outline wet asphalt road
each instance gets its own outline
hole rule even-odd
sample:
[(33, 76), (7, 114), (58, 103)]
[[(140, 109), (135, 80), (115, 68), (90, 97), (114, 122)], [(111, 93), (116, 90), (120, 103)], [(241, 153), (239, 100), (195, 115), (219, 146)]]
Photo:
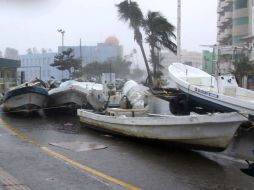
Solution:
[[(39, 144), (75, 162), (91, 168), (104, 174), (113, 177), (116, 181), (99, 177), (90, 172), (78, 168), (72, 163), (64, 161), (51, 154), (47, 154), (39, 147), (11, 133), (5, 129), (5, 123), (0, 122), (0, 167), (18, 180), (23, 184), (34, 190), (97, 190), (120, 189), (133, 189), (138, 188), (148, 190), (166, 190), (171, 189), (176, 190), (217, 189), (254, 190), (254, 178), (241, 173), (240, 168), (245, 168), (248, 166), (241, 160), (235, 158), (254, 160), (252, 152), (254, 148), (254, 130), (248, 131), (241, 130), (230, 145), (227, 150), (221, 153), (209, 153), (201, 151), (197, 151), (185, 150), (167, 145), (125, 138), (96, 131), (80, 125), (78, 117), (74, 115), (53, 115), (47, 118), (44, 114), (31, 117), (26, 117), (2, 114), (0, 117), (12, 127), (33, 139)], [(49, 143), (56, 142), (74, 142), (72, 141), (91, 142), (101, 144), (107, 146), (105, 149), (77, 152), (50, 145)], [(69, 122), (73, 124), (73, 128), (65, 128), (64, 124)], [(127, 183), (123, 185), (118, 184), (119, 181)], [(0, 182), (0, 188), (5, 189)], [(161, 112), (167, 111), (166, 109)]]

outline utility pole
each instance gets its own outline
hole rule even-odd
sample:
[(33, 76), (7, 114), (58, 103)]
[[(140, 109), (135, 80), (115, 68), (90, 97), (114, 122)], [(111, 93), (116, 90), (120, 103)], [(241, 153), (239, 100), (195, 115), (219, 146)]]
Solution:
[(181, 0), (178, 0), (177, 3), (177, 61), (180, 62), (181, 62)]
[(80, 37), (80, 59), (82, 65), (82, 39)]
[[(65, 31), (61, 29), (56, 30), (60, 33), (61, 33), (62, 37), (62, 54), (64, 50), (64, 37)], [(63, 80), (63, 71), (61, 71), (61, 77)]]

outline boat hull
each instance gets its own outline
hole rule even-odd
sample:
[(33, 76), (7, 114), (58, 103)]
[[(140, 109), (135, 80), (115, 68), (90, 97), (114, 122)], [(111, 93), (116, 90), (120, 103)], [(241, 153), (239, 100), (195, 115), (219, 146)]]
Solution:
[(109, 131), (123, 135), (139, 138), (154, 140), (170, 141), (178, 143), (200, 147), (205, 147), (208, 149), (218, 149), (222, 150), (226, 148), (232, 139), (236, 131), (242, 122), (246, 121), (246, 118), (236, 113), (228, 113), (208, 115), (180, 116), (151, 117), (121, 117), (107, 116), (96, 114), (81, 109), (77, 111), (81, 122), (96, 129)]
[(38, 87), (23, 87), (25, 88), (18, 89), (8, 92), (4, 98), (3, 103), (3, 109), (8, 112), (8, 111), (12, 111), (31, 112), (38, 111), (38, 109), (45, 107), (47, 102), (48, 96), (46, 89), (45, 89)]
[(79, 91), (73, 90), (74, 89), (69, 89), (67, 90), (61, 91), (50, 95), (48, 103), (49, 108), (50, 107), (59, 107), (67, 105), (73, 105), (76, 107), (80, 107), (85, 104), (87, 103), (86, 94)]
[[(211, 111), (229, 112), (233, 112), (237, 111), (242, 110), (246, 111), (246, 108), (242, 108), (238, 106), (231, 104), (228, 103), (219, 99), (220, 98), (207, 98), (206, 96), (186, 88), (179, 85), (179, 89), (189, 95), (189, 99), (193, 105), (194, 104), (196, 106), (200, 106), (206, 108), (206, 110)], [(252, 110), (248, 110), (251, 112), (252, 112)]]

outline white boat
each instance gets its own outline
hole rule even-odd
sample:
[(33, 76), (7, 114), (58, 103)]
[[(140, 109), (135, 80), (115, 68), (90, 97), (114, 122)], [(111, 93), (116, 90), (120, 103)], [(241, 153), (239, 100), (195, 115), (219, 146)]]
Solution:
[[(72, 80), (70, 80), (60, 84), (60, 86), (49, 91), (49, 99), (48, 106), (51, 107), (62, 107), (66, 106), (77, 107), (81, 107), (87, 104), (87, 96), (91, 93), (96, 94), (96, 91), (102, 92), (103, 86), (100, 84), (92, 82), (80, 82)], [(97, 98), (104, 104), (105, 100), (101, 98), (104, 98), (102, 97)]]
[(237, 111), (248, 114), (254, 114), (254, 91), (249, 90), (239, 87), (234, 76), (230, 75), (227, 75), (215, 77), (197, 68), (192, 67), (181, 63), (174, 63), (168, 67), (169, 76), (177, 85), (180, 90), (187, 94), (189, 99), (193, 103), (214, 111), (224, 111), (228, 112), (233, 111)]
[[(41, 80), (37, 79), (34, 80), (29, 82), (13, 88), (6, 92), (2, 100), (3, 105), (3, 109), (7, 112), (18, 112), (16, 111), (29, 113), (30, 112), (35, 112), (42, 108), (44, 108), (46, 105), (48, 97), (48, 92), (45, 85)], [(43, 84), (44, 86), (41, 85)]]
[(142, 109), (126, 109), (112, 108), (108, 110), (106, 115), (91, 112), (91, 111), (79, 108), (77, 113), (80, 118), (80, 122), (87, 126), (91, 126), (96, 129), (101, 130), (105, 130), (110, 132), (133, 137), (153, 140), (168, 141), (205, 149), (222, 150), (227, 147), (234, 135), (240, 124), (246, 121), (247, 119), (241, 115), (235, 112), (229, 113), (220, 113), (201, 115), (178, 116), (168, 115), (146, 114), (146, 110)]

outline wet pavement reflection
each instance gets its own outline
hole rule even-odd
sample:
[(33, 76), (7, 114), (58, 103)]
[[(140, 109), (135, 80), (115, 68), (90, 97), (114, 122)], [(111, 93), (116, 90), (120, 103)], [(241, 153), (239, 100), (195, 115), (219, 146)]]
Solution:
[[(199, 151), (186, 150), (169, 144), (149, 142), (130, 138), (122, 137), (93, 130), (80, 124), (79, 119), (75, 114), (56, 114), (49, 116), (42, 114), (25, 117), (18, 115), (10, 115), (2, 114), (2, 119), (23, 133), (34, 139), (41, 144), (63, 155), (80, 163), (84, 164), (129, 183), (134, 184), (142, 189), (153, 190), (158, 190), (177, 189), (181, 190), (210, 189), (220, 189), (237, 190), (254, 189), (254, 178), (247, 175), (240, 171), (241, 168), (246, 168), (249, 166), (243, 161), (246, 159), (253, 161), (254, 130), (247, 131), (239, 130), (229, 147), (224, 152), (214, 153)], [(93, 142), (107, 146), (106, 149), (83, 151), (85, 152), (77, 152), (59, 147), (51, 146), (50, 143), (71, 142), (75, 141), (86, 142)], [(6, 168), (19, 179), (21, 178), (26, 185), (34, 186), (24, 176), (32, 174), (21, 174), (10, 166)], [(73, 176), (73, 180), (82, 177), (78, 173)], [(42, 186), (34, 189), (46, 189), (42, 182)], [(3, 160), (0, 160), (0, 166), (6, 164)], [(163, 113), (168, 112), (165, 106)], [(34, 177), (30, 177), (34, 180), (41, 180)], [(92, 189), (89, 185), (84, 189)], [(50, 162), (44, 167), (50, 167)], [(5, 142), (11, 144), (11, 140)], [(225, 159), (224, 155), (231, 159)], [(21, 171), (23, 166), (19, 165)], [(46, 180), (47, 184), (51, 180)], [(36, 173), (41, 171), (33, 171)], [(61, 175), (69, 175), (62, 173)], [(51, 179), (48, 175), (47, 179)], [(240, 163), (238, 159), (241, 159)]]

